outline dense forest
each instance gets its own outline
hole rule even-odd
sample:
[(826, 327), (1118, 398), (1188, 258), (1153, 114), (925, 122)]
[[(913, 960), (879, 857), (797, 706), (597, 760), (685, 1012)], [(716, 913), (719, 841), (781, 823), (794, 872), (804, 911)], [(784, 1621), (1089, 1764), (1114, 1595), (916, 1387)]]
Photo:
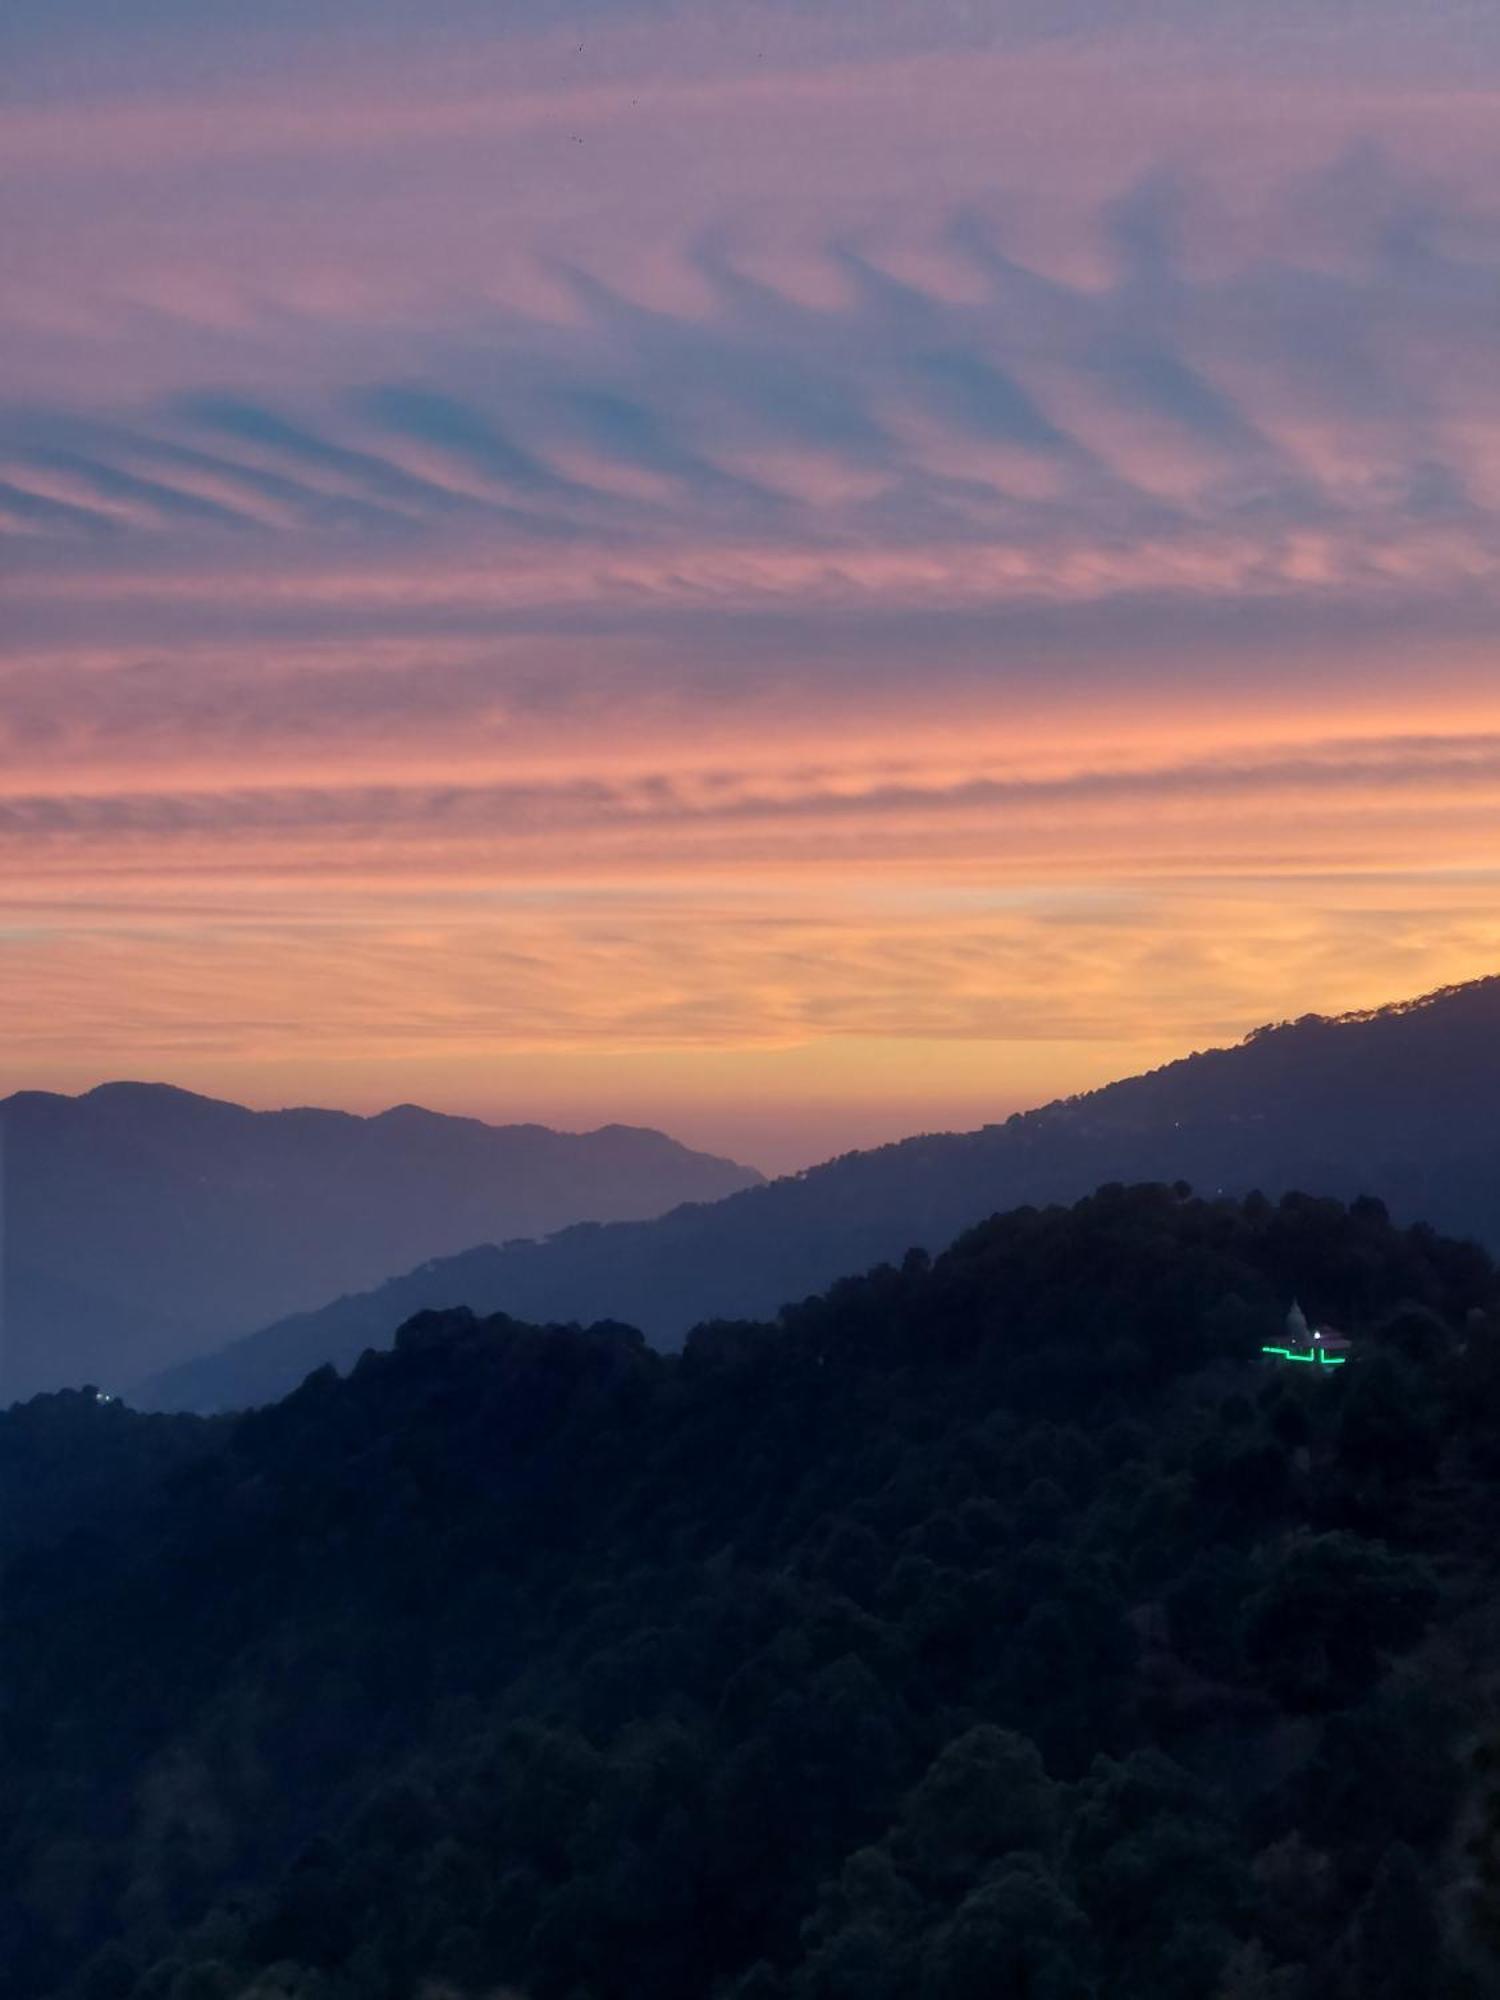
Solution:
[[(1377, 1200), (1212, 1200), (1161, 1186), (1105, 1189), (1072, 1209), (1021, 1209), (758, 1324), (706, 1324), (669, 1358), (620, 1325), (539, 1328), (457, 1312), (419, 1316), (344, 1379), (324, 1368), (281, 1403), (232, 1419), (144, 1417), (83, 1391), (37, 1399), (0, 1417), (7, 1528), (0, 1649), (0, 1954), (13, 2000), (412, 2000), (413, 1995), (608, 2000), (1479, 2000), (1500, 1988), (1500, 1280), (1478, 1249), (1392, 1224)], [(1293, 1299), (1354, 1343), (1340, 1369), (1267, 1358)]]
[(1021, 1205), (1076, 1201), (1103, 1182), (1188, 1181), (1210, 1193), (1310, 1189), (1347, 1199), (1373, 1193), (1402, 1221), (1422, 1220), (1500, 1251), (1500, 976), (1367, 1013), (1273, 1024), (1232, 1048), (1211, 1050), (969, 1133), (928, 1134), (841, 1158), (710, 1203), (692, 1203), (648, 1222), (575, 1225), (546, 1240), (476, 1248), (266, 1328), (144, 1381), (144, 1371), (116, 1376), (143, 1407), (214, 1412), (278, 1399), (325, 1361), (348, 1367), (367, 1346), (387, 1346), (404, 1319), (422, 1309), (458, 1304), (539, 1321), (625, 1318), (667, 1349), (709, 1317), (769, 1317), (791, 1301), (921, 1244), (935, 1254), (987, 1215)]

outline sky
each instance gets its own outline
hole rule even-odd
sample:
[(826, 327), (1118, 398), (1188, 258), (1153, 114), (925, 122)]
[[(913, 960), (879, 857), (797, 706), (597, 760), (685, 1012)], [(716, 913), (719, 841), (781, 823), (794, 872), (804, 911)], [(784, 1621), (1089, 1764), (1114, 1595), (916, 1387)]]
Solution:
[(9, 0), (0, 55), (0, 1090), (153, 1077), (259, 1104), (423, 1102), (491, 1117), (652, 1123), (776, 1170), (919, 1129), (975, 1124), (1288, 1017), (1397, 999), (1500, 967), (1500, 11), (1488, 0), (1048, 0), (850, 0), (847, 5), (281, 0), (230, 10), (177, 0)]

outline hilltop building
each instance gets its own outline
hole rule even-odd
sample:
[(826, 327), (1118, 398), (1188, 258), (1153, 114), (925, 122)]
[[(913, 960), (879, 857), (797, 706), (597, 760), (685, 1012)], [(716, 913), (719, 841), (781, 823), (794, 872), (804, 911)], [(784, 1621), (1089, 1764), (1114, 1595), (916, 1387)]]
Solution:
[(1310, 1324), (1298, 1301), (1294, 1300), (1286, 1318), (1284, 1344), (1265, 1344), (1261, 1353), (1280, 1361), (1322, 1367), (1341, 1367), (1349, 1359), (1353, 1344), (1349, 1338), (1326, 1324), (1315, 1326)]

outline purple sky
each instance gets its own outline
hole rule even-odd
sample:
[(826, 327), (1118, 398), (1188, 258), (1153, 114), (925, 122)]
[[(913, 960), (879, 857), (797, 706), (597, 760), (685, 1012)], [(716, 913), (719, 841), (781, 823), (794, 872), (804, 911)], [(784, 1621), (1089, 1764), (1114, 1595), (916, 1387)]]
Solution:
[(0, 527), (7, 545), (0, 695), (0, 1088), (148, 1074), (257, 1101), (428, 1102), (565, 1123), (642, 1117), (777, 1166), (919, 1125), (975, 1121), (1290, 1013), (1374, 1002), (1494, 968), (1499, 944), (1500, 10), (1485, 4), (795, 6), (267, 4), (252, 10), (11, 0), (3, 37)]

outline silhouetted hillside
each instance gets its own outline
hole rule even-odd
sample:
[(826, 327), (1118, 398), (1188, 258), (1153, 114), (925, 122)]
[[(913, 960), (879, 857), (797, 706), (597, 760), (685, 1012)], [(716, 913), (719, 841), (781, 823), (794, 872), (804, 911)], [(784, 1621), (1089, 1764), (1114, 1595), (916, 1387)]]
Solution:
[(714, 1198), (758, 1181), (754, 1171), (686, 1149), (657, 1132), (615, 1126), (577, 1136), (534, 1125), (495, 1126), (403, 1106), (369, 1119), (309, 1108), (262, 1114), (162, 1086), (116, 1083), (75, 1098), (27, 1092), (0, 1102), (4, 1235), (0, 1401), (87, 1380), (116, 1386), (215, 1345), (226, 1336), (480, 1240), (550, 1232), (571, 1221), (651, 1216), (690, 1198)]
[[(1477, 2000), (1500, 1990), (1500, 1759), (1493, 1695), (1500, 1655), (1500, 1283), (1481, 1252), (1390, 1224), (1378, 1203), (1197, 1201), (1163, 1188), (1109, 1189), (1070, 1210), (1023, 1211), (985, 1223), (932, 1265), (921, 1255), (840, 1285), (771, 1326), (709, 1326), (667, 1358), (621, 1327), (546, 1328), (425, 1314), (343, 1381), (325, 1369), (279, 1405), (235, 1419), (141, 1418), (75, 1394), (0, 1415), (0, 1483), (41, 1494), (0, 1581), (0, 1956), (9, 2000), (784, 2000)], [(1293, 1295), (1354, 1343), (1338, 1370), (1267, 1360)]]
[(548, 1243), (479, 1249), (410, 1274), (380, 1290), (280, 1324), (143, 1388), (142, 1398), (166, 1408), (236, 1407), (276, 1397), (325, 1360), (347, 1367), (366, 1346), (387, 1344), (400, 1321), (420, 1308), (464, 1305), (550, 1321), (621, 1316), (672, 1347), (695, 1322), (714, 1317), (760, 1316), (914, 1244), (937, 1250), (982, 1215), (1023, 1202), (1072, 1201), (1106, 1180), (1186, 1179), (1204, 1192), (1303, 1189), (1347, 1197), (1369, 1191), (1398, 1213), (1500, 1247), (1500, 977), (1364, 1016), (1307, 1019), (1261, 1031), (1236, 1048), (1194, 1055), (1155, 1072), (967, 1134), (926, 1137), (846, 1157), (707, 1206), (686, 1207), (648, 1224), (569, 1229)]

